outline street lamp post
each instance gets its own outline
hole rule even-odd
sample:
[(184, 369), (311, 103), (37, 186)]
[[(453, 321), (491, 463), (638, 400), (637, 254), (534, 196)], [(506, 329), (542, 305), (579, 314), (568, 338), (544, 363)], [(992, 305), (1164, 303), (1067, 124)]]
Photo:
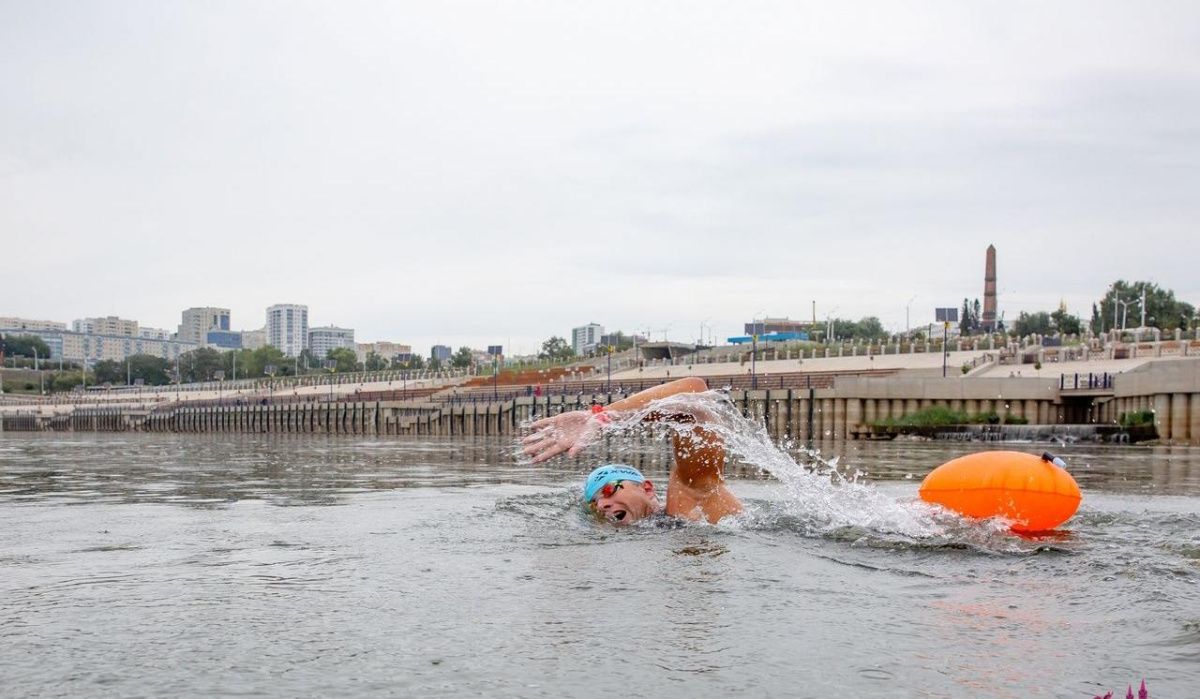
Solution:
[(41, 395), (45, 395), (44, 382), (44, 378), (40, 370), (39, 357), (38, 352), (36, 347), (33, 348), (35, 363), (35, 369), (39, 376), (39, 386)]
[(751, 389), (757, 389), (756, 372), (757, 339), (757, 333), (752, 333), (751, 382)]
[(493, 400), (498, 402), (498, 355), (493, 354), (493, 386), (494, 390), (493, 395)]
[(1127, 319), (1127, 306), (1135, 302), (1134, 300), (1128, 301), (1118, 301), (1116, 302), (1121, 305), (1120, 326), (1120, 330), (1123, 331), (1126, 329)]
[(948, 346), (948, 329), (950, 325), (950, 321), (945, 321), (943, 325), (943, 378), (946, 378), (947, 374)]
[(336, 372), (337, 364), (336, 360), (330, 359), (324, 360), (325, 368), (330, 372), (329, 383), (329, 402), (333, 403), (333, 376)]

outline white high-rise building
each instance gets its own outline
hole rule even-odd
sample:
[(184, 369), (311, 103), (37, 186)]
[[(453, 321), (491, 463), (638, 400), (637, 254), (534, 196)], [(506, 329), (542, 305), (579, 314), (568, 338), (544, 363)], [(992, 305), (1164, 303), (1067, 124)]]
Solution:
[(308, 309), (306, 305), (294, 304), (277, 304), (269, 307), (266, 312), (266, 342), (282, 351), (287, 356), (296, 357), (307, 347), (308, 337)]
[(590, 323), (584, 326), (573, 328), (572, 333), (572, 346), (576, 354), (581, 356), (595, 349), (604, 333), (604, 327), (594, 323)]
[(325, 358), (331, 349), (344, 348), (355, 350), (354, 329), (326, 326), (312, 328), (309, 332), (309, 338), (308, 347), (312, 356), (319, 360)]

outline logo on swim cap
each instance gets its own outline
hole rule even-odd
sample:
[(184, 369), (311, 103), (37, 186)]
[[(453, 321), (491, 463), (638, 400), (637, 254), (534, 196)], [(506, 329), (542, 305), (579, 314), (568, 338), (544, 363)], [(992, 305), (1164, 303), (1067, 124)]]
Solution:
[(591, 502), (603, 486), (612, 482), (625, 480), (640, 483), (646, 480), (642, 473), (632, 466), (617, 464), (611, 464), (596, 468), (588, 477), (585, 483), (583, 493), (585, 502)]

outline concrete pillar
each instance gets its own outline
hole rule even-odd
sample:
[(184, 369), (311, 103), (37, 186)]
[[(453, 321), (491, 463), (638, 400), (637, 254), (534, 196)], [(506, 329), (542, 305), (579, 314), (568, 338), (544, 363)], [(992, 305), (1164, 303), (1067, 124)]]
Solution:
[(1189, 441), (1192, 446), (1200, 445), (1200, 393), (1190, 395), (1189, 426)]
[(852, 432), (860, 429), (863, 421), (863, 412), (862, 401), (852, 398), (846, 400), (846, 406), (845, 410), (846, 422), (845, 438), (849, 439), (853, 438)]
[(1030, 423), (1038, 423), (1038, 402), (1032, 399), (1028, 399), (1024, 401), (1023, 412), (1023, 417)]
[(1160, 440), (1169, 440), (1172, 438), (1170, 408), (1171, 406), (1169, 394), (1156, 394), (1154, 398), (1155, 424), (1158, 434)]
[(862, 420), (865, 425), (872, 425), (878, 420), (876, 407), (877, 401), (873, 399), (865, 399), (863, 402), (863, 416)]
[(819, 429), (817, 437), (822, 440), (832, 438), (834, 429), (834, 401), (830, 398), (821, 399)]
[(1181, 393), (1172, 394), (1171, 401), (1171, 425), (1172, 439), (1181, 442), (1188, 442), (1190, 439), (1190, 433), (1188, 417), (1188, 395)]
[(798, 439), (807, 439), (807, 408), (808, 402), (807, 398), (796, 398), (793, 402), (793, 406), (791, 416), (791, 432), (794, 437)]
[(910, 415), (918, 411), (918, 401), (915, 399), (906, 399), (904, 403), (904, 410), (903, 415)]

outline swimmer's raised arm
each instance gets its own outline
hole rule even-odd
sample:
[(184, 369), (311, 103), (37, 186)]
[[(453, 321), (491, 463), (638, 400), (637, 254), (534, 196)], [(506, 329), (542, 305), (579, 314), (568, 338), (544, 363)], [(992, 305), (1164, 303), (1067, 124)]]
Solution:
[[(532, 463), (539, 463), (565, 452), (570, 456), (575, 456), (593, 441), (607, 420), (587, 411), (571, 411), (536, 421), (531, 425), (532, 433), (523, 440), (525, 454), (534, 458)], [(620, 419), (621, 415), (642, 410), (653, 401), (683, 393), (698, 393), (708, 390), (704, 380), (696, 377), (690, 377), (652, 387), (606, 406), (603, 412), (613, 419)], [(651, 414), (647, 419), (655, 420), (667, 417), (659, 414)]]

